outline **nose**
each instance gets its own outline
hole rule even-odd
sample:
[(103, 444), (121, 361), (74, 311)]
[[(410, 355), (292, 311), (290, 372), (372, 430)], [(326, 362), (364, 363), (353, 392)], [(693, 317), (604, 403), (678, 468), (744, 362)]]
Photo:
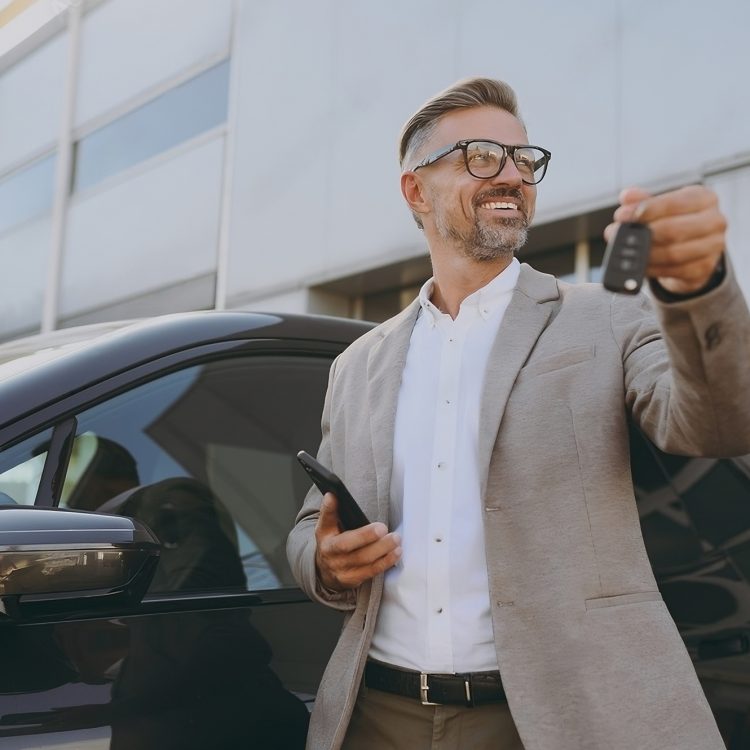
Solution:
[(496, 176), (489, 181), (493, 184), (499, 184), (521, 186), (523, 182), (522, 176), (516, 165), (514, 160), (509, 156), (506, 158), (502, 168)]

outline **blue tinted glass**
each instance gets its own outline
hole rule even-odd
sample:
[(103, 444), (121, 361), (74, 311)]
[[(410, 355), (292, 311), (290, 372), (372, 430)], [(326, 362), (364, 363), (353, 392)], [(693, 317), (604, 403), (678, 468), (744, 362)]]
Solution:
[(74, 184), (75, 191), (86, 188), (107, 177), (225, 122), (227, 114), (228, 96), (229, 61), (225, 61), (85, 137), (77, 145)]
[(53, 154), (23, 169), (0, 181), (0, 233), (11, 227), (48, 211), (52, 205), (56, 156)]

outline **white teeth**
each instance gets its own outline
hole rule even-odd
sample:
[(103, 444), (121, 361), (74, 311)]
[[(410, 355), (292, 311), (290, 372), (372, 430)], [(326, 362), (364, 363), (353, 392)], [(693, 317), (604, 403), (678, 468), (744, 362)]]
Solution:
[(509, 202), (489, 202), (481, 205), (482, 207), (488, 209), (518, 209), (517, 204)]

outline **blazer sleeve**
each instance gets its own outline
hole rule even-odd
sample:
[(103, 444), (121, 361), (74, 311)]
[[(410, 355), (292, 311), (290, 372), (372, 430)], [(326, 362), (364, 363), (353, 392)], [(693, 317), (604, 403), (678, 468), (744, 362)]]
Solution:
[(727, 258), (727, 273), (720, 285), (705, 294), (676, 302), (650, 301), (644, 294), (634, 299), (621, 295), (612, 295), (611, 306), (612, 330), (622, 353), (626, 406), (635, 421), (659, 449), (670, 453), (711, 457), (726, 457), (750, 453), (750, 313), (731, 266)]
[[(316, 544), (315, 529), (319, 515), (322, 496), (319, 490), (313, 485), (308, 492), (302, 507), (296, 518), (295, 525), (289, 535), (287, 542), (287, 554), (292, 573), (300, 586), (310, 598), (333, 608), (345, 611), (354, 609), (356, 601), (356, 590), (350, 590), (339, 592), (324, 587), (318, 579), (315, 561)], [(317, 454), (318, 460), (326, 466), (332, 466), (330, 438), (331, 407), (334, 389), (335, 373), (338, 362), (338, 357), (331, 366), (321, 421), (322, 440)]]

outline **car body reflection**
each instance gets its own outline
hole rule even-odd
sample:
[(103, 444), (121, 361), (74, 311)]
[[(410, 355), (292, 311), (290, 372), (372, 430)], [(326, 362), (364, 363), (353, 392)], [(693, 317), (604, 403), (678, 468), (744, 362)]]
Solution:
[(750, 748), (750, 460), (746, 457), (731, 459), (691, 458), (667, 455), (658, 450), (634, 429), (631, 435), (632, 465), (642, 529), (659, 588), (688, 648), (727, 745), (731, 748)]

